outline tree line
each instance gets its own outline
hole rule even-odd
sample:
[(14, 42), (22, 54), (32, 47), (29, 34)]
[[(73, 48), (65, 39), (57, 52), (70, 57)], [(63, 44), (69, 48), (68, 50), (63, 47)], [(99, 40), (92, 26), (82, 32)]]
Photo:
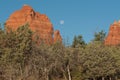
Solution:
[(118, 80), (120, 76), (120, 47), (118, 46), (104, 46), (103, 43), (105, 36), (106, 32), (102, 31), (95, 33), (94, 38), (91, 42), (87, 43), (84, 42), (82, 35), (79, 35), (74, 37), (72, 45), (69, 47), (67, 47), (63, 44), (59, 42), (54, 43), (56, 44), (48, 45), (41, 43), (39, 45), (39, 39), (37, 35), (29, 29), (29, 25), (27, 24), (20, 27), (15, 31), (9, 30), (11, 31), (7, 32), (1, 28), (0, 31), (0, 80)]

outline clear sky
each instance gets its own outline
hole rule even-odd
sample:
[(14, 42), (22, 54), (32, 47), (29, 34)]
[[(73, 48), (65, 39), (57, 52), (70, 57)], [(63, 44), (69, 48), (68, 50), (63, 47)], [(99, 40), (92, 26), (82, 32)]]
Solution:
[(74, 35), (78, 35), (81, 34), (86, 42), (92, 41), (94, 33), (99, 31), (102, 30), (103, 30), (108, 33), (109, 28), (110, 24), (111, 24), (116, 20), (120, 20), (120, 0), (0, 0), (0, 23), (4, 23), (6, 20), (10, 15), (12, 13), (15, 11), (20, 9), (24, 4), (28, 4), (28, 5), (32, 6), (35, 11), (45, 14), (49, 17), (54, 27), (54, 29), (59, 29), (63, 38), (63, 40), (67, 41), (67, 39), (69, 43), (71, 43), (73, 39)]

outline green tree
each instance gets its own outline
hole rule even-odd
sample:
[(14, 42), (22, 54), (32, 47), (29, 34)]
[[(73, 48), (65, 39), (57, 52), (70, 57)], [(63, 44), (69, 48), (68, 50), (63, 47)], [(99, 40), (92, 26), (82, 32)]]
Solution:
[(75, 36), (73, 40), (72, 47), (75, 48), (84, 47), (85, 45), (85, 41), (83, 39), (82, 35), (78, 35), (80, 36)]
[(116, 72), (116, 65), (117, 67), (116, 62), (117, 60), (113, 57), (112, 53), (109, 49), (108, 47), (104, 47), (103, 45), (99, 44), (95, 45), (97, 44), (89, 44), (85, 49), (83, 53), (80, 54), (80, 63), (83, 69), (82, 73), (85, 79), (86, 78), (91, 78), (95, 80), (100, 77), (101, 78), (104, 80), (105, 77), (107, 76), (114, 75)]
[[(3, 65), (5, 69), (4, 70), (6, 78), (11, 79), (9, 80), (13, 80), (17, 79), (18, 75), (19, 77), (20, 75), (22, 80), (26, 75), (25, 71), (25, 67), (27, 63), (27, 60), (29, 60), (28, 56), (31, 54), (32, 46), (32, 31), (29, 29), (27, 24), (25, 25), (24, 25), (20, 27), (15, 31), (12, 31), (12, 30), (8, 32), (5, 32), (5, 30), (2, 34), (1, 32), (0, 38), (1, 36), (0, 43), (1, 44), (3, 45), (0, 45), (1, 53), (0, 61), (1, 65)], [(2, 66), (1, 68), (3, 68)]]
[(106, 31), (105, 33), (102, 29), (100, 32), (95, 32), (93, 41), (96, 41), (103, 42), (106, 36)]

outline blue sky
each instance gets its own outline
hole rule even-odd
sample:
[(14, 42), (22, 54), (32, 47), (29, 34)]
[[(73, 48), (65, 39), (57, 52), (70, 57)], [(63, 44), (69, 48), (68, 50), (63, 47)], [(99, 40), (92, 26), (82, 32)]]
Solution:
[[(93, 38), (94, 33), (99, 31), (102, 30), (103, 30), (108, 33), (108, 32), (110, 25), (111, 24), (116, 20), (120, 20), (120, 0), (1, 0), (0, 3), (0, 23), (4, 23), (9, 16), (15, 11), (19, 9), (25, 4), (27, 4), (33, 7), (34, 10), (43, 14), (46, 14), (50, 19), (54, 27), (54, 29), (59, 29), (63, 38), (67, 43), (67, 39), (69, 44), (70, 43), (71, 43), (73, 39), (74, 35), (79, 35), (81, 34), (86, 42), (90, 42)], [(61, 23), (59, 22), (62, 21)]]

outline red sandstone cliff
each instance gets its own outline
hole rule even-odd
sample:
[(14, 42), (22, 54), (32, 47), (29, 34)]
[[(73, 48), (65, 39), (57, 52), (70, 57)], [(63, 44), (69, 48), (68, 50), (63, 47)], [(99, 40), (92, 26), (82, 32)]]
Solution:
[[(22, 7), (23, 8), (19, 10), (14, 12), (8, 19), (6, 22), (6, 28), (9, 29), (15, 30), (20, 26), (26, 24), (24, 23), (28, 23), (30, 26), (30, 28), (33, 32), (34, 30), (39, 36), (40, 34), (40, 38), (44, 40), (47, 44), (51, 44), (57, 41), (62, 41), (62, 39), (60, 35), (60, 32), (57, 36), (56, 33), (54, 36), (54, 31), (52, 24), (49, 19), (45, 14), (41, 14), (38, 12), (36, 12), (32, 9), (33, 8), (27, 5), (25, 5)], [(55, 37), (54, 39), (53, 36)]]
[(62, 38), (60, 34), (59, 30), (55, 30), (57, 31), (54, 31), (54, 42), (61, 42), (62, 40)]
[(116, 22), (116, 20), (110, 27), (109, 32), (105, 40), (104, 44), (107, 45), (120, 45), (120, 21)]

